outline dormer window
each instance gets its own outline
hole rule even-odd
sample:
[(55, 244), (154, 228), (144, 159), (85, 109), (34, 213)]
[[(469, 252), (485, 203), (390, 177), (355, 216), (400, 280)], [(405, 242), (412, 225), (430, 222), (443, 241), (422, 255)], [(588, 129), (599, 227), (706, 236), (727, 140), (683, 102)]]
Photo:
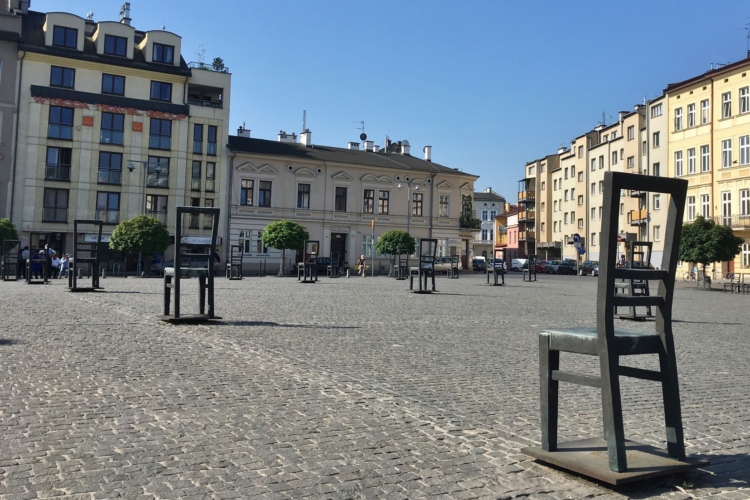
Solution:
[(123, 37), (116, 36), (110, 35), (105, 35), (104, 44), (104, 54), (125, 57), (127, 56), (127, 38)]
[(77, 44), (78, 31), (79, 30), (62, 26), (54, 26), (53, 33), (53, 46), (77, 49)]
[(153, 43), (153, 55), (152, 60), (155, 62), (167, 64), (174, 64), (174, 46), (156, 43)]

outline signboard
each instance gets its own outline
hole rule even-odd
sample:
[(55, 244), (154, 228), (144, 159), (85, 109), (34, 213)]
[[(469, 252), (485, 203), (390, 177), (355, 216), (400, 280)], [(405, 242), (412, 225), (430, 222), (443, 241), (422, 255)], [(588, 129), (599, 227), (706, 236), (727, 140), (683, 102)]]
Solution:
[(576, 232), (573, 236), (573, 242), (576, 243), (580, 243), (580, 239), (581, 239), (580, 235), (577, 233)]
[(585, 248), (579, 246), (578, 249), (578, 253), (581, 255), (585, 254)]
[[(205, 245), (207, 246), (211, 244), (211, 237), (188, 236), (184, 236), (181, 238), (181, 242), (187, 244)], [(221, 237), (217, 237), (217, 245), (221, 245)]]

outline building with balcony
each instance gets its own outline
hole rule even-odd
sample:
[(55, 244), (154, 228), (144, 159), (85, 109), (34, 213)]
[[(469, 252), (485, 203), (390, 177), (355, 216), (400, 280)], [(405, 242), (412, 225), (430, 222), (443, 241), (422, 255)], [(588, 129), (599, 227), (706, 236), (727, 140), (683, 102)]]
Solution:
[(11, 0), (3, 2), (0, 6), (0, 74), (2, 78), (0, 82), (0, 218), (5, 218), (9, 216), (9, 200), (12, 187), (10, 183), (13, 166), (14, 122), (16, 107), (18, 44), (20, 40), (21, 30), (21, 21), (24, 10), (28, 12), (28, 1)]
[(480, 230), (475, 233), (473, 242), (474, 252), (474, 256), (483, 256), (491, 259), (494, 246), (496, 242), (496, 217), (505, 210), (506, 201), (504, 197), (490, 188), (488, 188), (483, 191), (474, 193), (473, 204), (473, 216), (481, 221)]
[[(388, 272), (389, 256), (373, 254), (373, 239), (389, 230), (405, 230), (416, 238), (434, 238), (438, 240), (438, 256), (460, 255), (465, 270), (470, 267), (474, 229), (461, 227), (465, 205), (471, 210), (476, 176), (432, 162), (430, 145), (423, 148), (424, 158), (412, 157), (408, 141), (388, 142), (381, 148), (366, 139), (362, 148), (359, 143), (350, 142), (347, 149), (314, 144), (309, 129), (299, 135), (280, 132), (276, 141), (251, 138), (250, 131), (241, 128), (236, 136), (228, 136), (231, 155), (231, 243), (245, 248), (245, 269), (253, 271), (264, 269), (269, 272), (278, 270), (282, 251), (263, 246), (262, 232), (270, 222), (281, 219), (293, 220), (305, 226), (312, 240), (320, 241), (320, 255), (351, 264), (362, 254), (374, 264), (376, 272)], [(287, 252), (285, 268), (300, 259)]]
[[(223, 206), (228, 194), (226, 145), (231, 75), (223, 68), (188, 66), (181, 54), (181, 36), (164, 30), (140, 31), (131, 26), (129, 4), (124, 4), (119, 21), (95, 21), (64, 12), (20, 12), (22, 28), (19, 46), (19, 106), (17, 147), (8, 202), (10, 218), (18, 228), (24, 243), (36, 248), (48, 244), (62, 252), (69, 251), (74, 219), (98, 219), (104, 222), (106, 239), (119, 221), (144, 213), (158, 217), (173, 235), (175, 206)], [(211, 221), (191, 220), (182, 234), (203, 236)], [(222, 213), (220, 234), (224, 235), (228, 226), (228, 213)]]

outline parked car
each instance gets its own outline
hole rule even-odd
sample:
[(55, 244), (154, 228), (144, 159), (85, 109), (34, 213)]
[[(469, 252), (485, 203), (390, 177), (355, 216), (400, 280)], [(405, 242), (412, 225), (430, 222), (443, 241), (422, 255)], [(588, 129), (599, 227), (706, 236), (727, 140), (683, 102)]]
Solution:
[(560, 261), (558, 260), (549, 260), (551, 261), (547, 261), (547, 263), (545, 267), (545, 273), (548, 274), (556, 274)]
[(535, 265), (535, 269), (537, 273), (544, 273), (548, 261), (544, 260), (540, 260), (542, 261), (536, 261)]
[(513, 271), (517, 271), (517, 272), (522, 270), (524, 265), (528, 262), (528, 259), (512, 259), (511, 264), (511, 268)]
[[(447, 273), (451, 270), (452, 256), (447, 256), (443, 257), (437, 257), (434, 263), (434, 268), (436, 273)], [(459, 270), (462, 270), (462, 263), (460, 257), (458, 260), (458, 266)]]
[(566, 275), (573, 275), (577, 274), (577, 262), (573, 261), (566, 260), (559, 263), (556, 272), (557, 274)]
[(581, 266), (579, 272), (580, 275), (584, 276), (588, 275), (597, 276), (599, 275), (599, 269), (597, 261), (584, 261)]
[(476, 258), (472, 259), (472, 270), (475, 272), (482, 272), (486, 271), (486, 260), (483, 258)]

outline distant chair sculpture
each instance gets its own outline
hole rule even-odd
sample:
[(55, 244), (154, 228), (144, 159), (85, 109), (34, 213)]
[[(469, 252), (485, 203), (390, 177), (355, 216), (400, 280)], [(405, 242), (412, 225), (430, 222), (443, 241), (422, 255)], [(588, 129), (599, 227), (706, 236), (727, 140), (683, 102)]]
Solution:
[(395, 278), (398, 280), (406, 280), (409, 275), (409, 256), (408, 251), (404, 249), (400, 249), (397, 254), (395, 258), (396, 263), (396, 267)]
[(448, 272), (448, 277), (456, 279), (459, 278), (459, 255), (452, 255), (451, 258), (450, 270)]
[(523, 281), (528, 282), (537, 281), (536, 260), (536, 255), (528, 255), (526, 266), (523, 270)]
[(20, 274), (19, 264), (20, 260), (20, 240), (3, 240), (2, 255), (2, 281), (17, 281)]
[(301, 283), (316, 283), (318, 279), (317, 271), (319, 251), (319, 241), (315, 240), (305, 240), (304, 259), (298, 269), (298, 281), (301, 277)]
[[(413, 272), (410, 271), (410, 289), (415, 293), (431, 293), (436, 291), (435, 282), (435, 270), (434, 266), (437, 250), (438, 239), (428, 239), (424, 238), (419, 240), (419, 247), (418, 266), (415, 273)], [(414, 291), (413, 283), (415, 274), (418, 280), (418, 289)], [(432, 287), (428, 290), (428, 278), (430, 278)]]
[(26, 263), (26, 284), (45, 284), (49, 283), (50, 274), (50, 257), (49, 253), (45, 251), (41, 252), (33, 248)]
[(229, 259), (226, 266), (226, 277), (231, 280), (241, 280), (243, 277), (243, 267), (244, 245), (232, 245), (228, 248), (230, 249)]
[[(604, 210), (601, 236), (600, 267), (596, 307), (596, 327), (549, 329), (539, 334), (542, 438), (540, 447), (525, 448), (523, 452), (544, 462), (612, 484), (620, 484), (706, 465), (707, 461), (686, 458), (685, 452), (678, 380), (672, 325), (672, 307), (676, 268), (687, 186), (686, 180), (628, 174), (607, 171), (604, 175)], [(651, 191), (668, 195), (668, 213), (664, 237), (663, 270), (616, 268), (617, 237), (621, 194), (623, 190)], [(620, 384), (621, 376), (661, 382), (667, 451), (625, 440)], [(599, 388), (601, 392), (604, 426), (604, 439), (597, 438), (558, 444), (558, 386), (561, 381)], [(651, 305), (657, 312), (654, 332), (614, 329), (614, 306)], [(595, 376), (560, 370), (560, 352), (597, 356), (601, 374)], [(615, 295), (616, 279), (654, 280), (659, 282), (658, 294), (652, 296)], [(620, 365), (621, 357), (644, 354), (658, 355), (659, 369), (655, 370)]]
[[(505, 285), (505, 251), (502, 249), (494, 249), (494, 256), (492, 261), (492, 265), (486, 268), (487, 276), (487, 283), (495, 286), (499, 285), (501, 286)], [(492, 282), (490, 281), (492, 276)]]
[[(103, 221), (99, 220), (90, 220), (76, 219), (74, 222), (74, 237), (72, 258), (69, 262), (68, 281), (68, 289), (72, 292), (84, 292), (101, 290), (99, 282), (99, 263), (100, 265), (99, 253), (102, 236)], [(80, 286), (78, 282), (79, 269), (83, 273), (84, 266), (90, 272), (92, 281), (90, 286)], [(92, 234), (93, 238), (87, 238), (86, 234)]]
[[(164, 268), (164, 313), (161, 319), (173, 323), (207, 321), (221, 318), (215, 315), (214, 300), (214, 258), (218, 233), (218, 224), (220, 212), (220, 208), (204, 207), (181, 206), (176, 208), (174, 267)], [(183, 315), (181, 309), (181, 280), (187, 278), (197, 278), (199, 287), (198, 314)], [(201, 216), (210, 218), (211, 224), (211, 237), (191, 237), (183, 234), (183, 227), (189, 225), (182, 219), (186, 214), (190, 217)], [(174, 307), (172, 315), (170, 311), (172, 292), (174, 290)]]
[[(649, 269), (651, 266), (651, 256), (653, 243), (645, 241), (635, 241), (629, 243), (628, 259), (626, 265), (631, 268), (638, 268)], [(649, 284), (648, 280), (629, 278), (631, 279), (623, 279), (615, 283), (615, 295), (650, 296)], [(624, 319), (644, 319), (647, 317), (653, 317), (651, 305), (645, 306), (646, 312), (645, 316), (637, 314), (637, 310), (635, 305), (630, 305), (628, 308), (630, 315), (620, 315), (619, 318)], [(615, 314), (618, 314), (618, 307), (615, 305)]]

